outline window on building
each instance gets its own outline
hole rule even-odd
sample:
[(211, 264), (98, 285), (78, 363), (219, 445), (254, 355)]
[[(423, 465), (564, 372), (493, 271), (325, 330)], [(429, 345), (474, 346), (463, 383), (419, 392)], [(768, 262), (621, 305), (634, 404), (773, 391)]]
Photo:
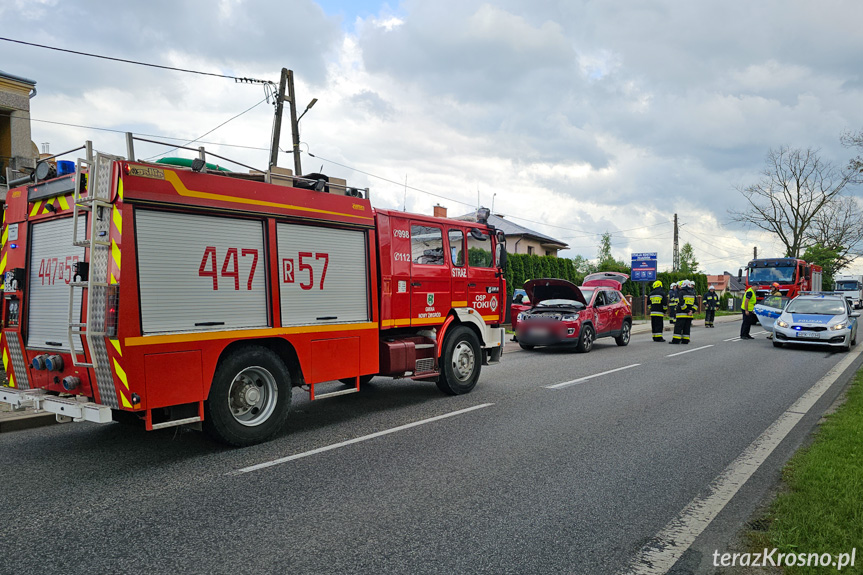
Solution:
[(528, 246), (527, 248), (528, 252), (527, 250), (528, 255), (533, 255), (535, 252), (535, 248), (532, 246)]

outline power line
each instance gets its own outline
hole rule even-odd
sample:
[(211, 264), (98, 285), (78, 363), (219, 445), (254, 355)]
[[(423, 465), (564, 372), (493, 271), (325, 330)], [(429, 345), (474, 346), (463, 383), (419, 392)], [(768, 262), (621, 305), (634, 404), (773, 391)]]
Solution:
[(4, 37), (0, 37), (0, 40), (30, 46), (57, 51), (90, 57), (119, 62), (149, 67), (174, 71), (231, 79), (239, 83), (262, 84), (273, 84), (273, 82), (251, 78), (234, 76), (194, 70), (161, 65), (89, 53), (73, 50), (50, 46), (23, 41)]
[[(85, 129), (123, 134), (128, 133), (128, 130), (124, 130), (84, 125), (63, 122), (38, 119), (30, 117), (30, 121)], [(254, 150), (269, 151), (270, 148), (232, 144), (217, 142), (212, 142), (202, 141), (199, 139), (193, 140), (203, 144)], [(148, 137), (180, 141), (189, 140), (189, 137), (184, 138), (133, 132), (134, 135)]]
[(262, 103), (268, 100), (267, 96), (259, 102), (242, 112), (225, 121), (197, 138), (187, 142), (181, 146), (176, 147), (161, 154), (158, 154), (146, 159), (145, 161), (149, 161), (153, 158), (163, 156), (183, 146), (187, 146), (199, 140), (209, 134), (220, 128), (228, 123), (250, 111)]

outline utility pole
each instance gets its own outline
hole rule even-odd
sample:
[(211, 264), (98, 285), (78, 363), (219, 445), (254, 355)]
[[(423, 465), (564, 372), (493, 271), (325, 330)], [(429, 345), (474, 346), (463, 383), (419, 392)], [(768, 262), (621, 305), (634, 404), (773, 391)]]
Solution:
[[(269, 165), (270, 169), (277, 165), (284, 102), (288, 100), (289, 106), (292, 135), (292, 147), (294, 163), (294, 176), (302, 175), (300, 156), (297, 110), (295, 98), (293, 74), (292, 70), (282, 68), (281, 77), (276, 102), (270, 161)], [(316, 99), (307, 107), (307, 111), (315, 103)], [(287, 97), (285, 93), (287, 89)]]
[(679, 271), (680, 265), (679, 247), (678, 228), (678, 216), (675, 212), (674, 217), (673, 244), (673, 271)]
[(274, 119), (270, 160), (269, 167), (271, 169), (277, 165), (279, 149), (281, 126), (283, 107), (283, 103), (285, 99), (285, 91), (287, 81), (290, 71), (283, 67), (281, 75), (278, 94), (276, 96), (276, 107)]
[(287, 69), (287, 78), (290, 113), (292, 132), (292, 136), (295, 176), (301, 176), (302, 172), (300, 158), (299, 137), (297, 113), (296, 101), (294, 87), (293, 72)]

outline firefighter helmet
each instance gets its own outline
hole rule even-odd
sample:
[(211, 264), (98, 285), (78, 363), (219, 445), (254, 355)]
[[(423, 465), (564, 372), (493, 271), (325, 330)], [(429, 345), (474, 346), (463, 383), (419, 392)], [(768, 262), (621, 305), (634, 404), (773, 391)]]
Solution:
[(656, 280), (652, 285), (653, 288), (660, 288), (662, 287), (662, 283), (660, 280)]

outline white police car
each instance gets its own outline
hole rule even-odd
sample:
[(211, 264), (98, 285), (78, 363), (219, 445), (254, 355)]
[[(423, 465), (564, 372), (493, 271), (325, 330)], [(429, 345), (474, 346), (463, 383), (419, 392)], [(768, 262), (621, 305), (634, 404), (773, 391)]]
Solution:
[(773, 325), (774, 336), (772, 345), (779, 347), (788, 344), (824, 345), (843, 348), (846, 352), (856, 343), (858, 331), (858, 320), (860, 313), (852, 310), (849, 302), (840, 294), (826, 292), (800, 295), (789, 302)]

